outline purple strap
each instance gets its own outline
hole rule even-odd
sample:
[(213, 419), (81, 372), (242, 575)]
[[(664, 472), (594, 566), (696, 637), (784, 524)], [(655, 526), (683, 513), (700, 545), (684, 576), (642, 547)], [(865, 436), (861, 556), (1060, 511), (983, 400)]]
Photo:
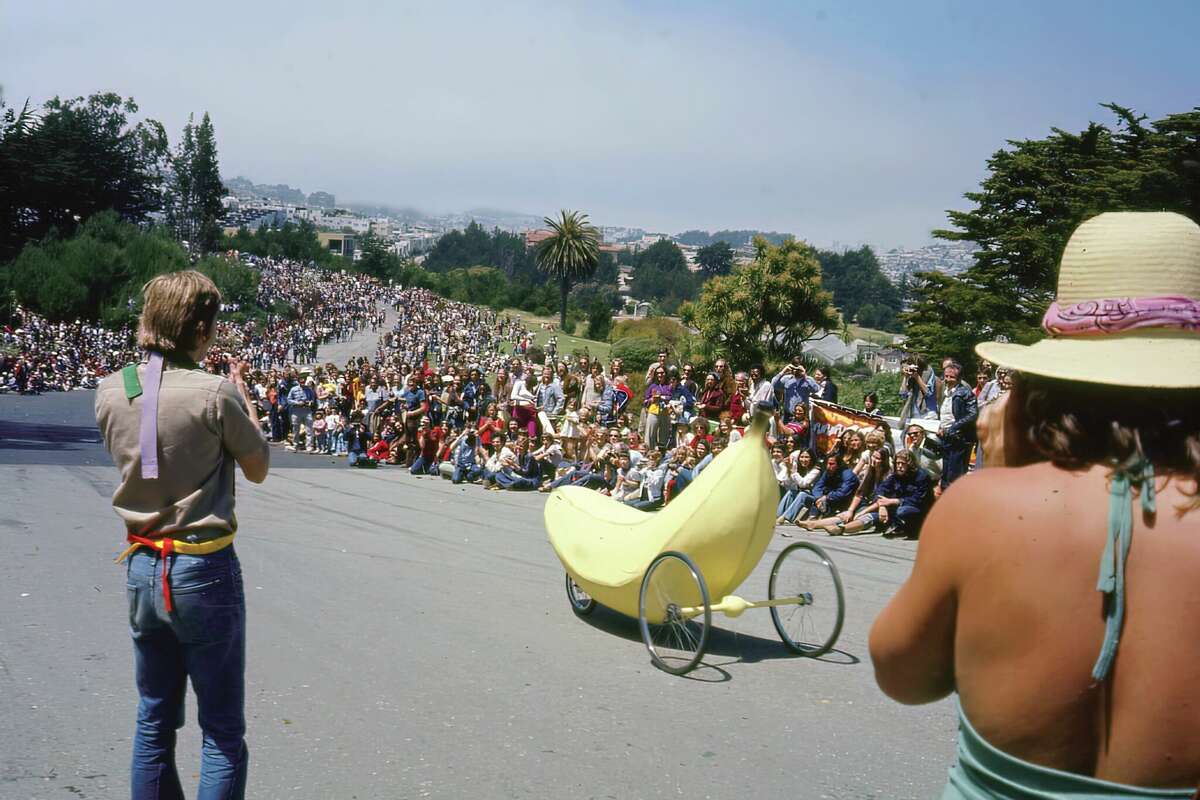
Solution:
[(1127, 298), (1092, 300), (1061, 307), (1057, 302), (1051, 304), (1043, 319), (1043, 329), (1054, 336), (1101, 335), (1143, 328), (1177, 328), (1183, 330), (1200, 330), (1200, 301), (1184, 296), (1162, 296), (1156, 297)]
[(141, 475), (143, 479), (155, 479), (159, 477), (158, 464), (157, 417), (159, 396), (164, 359), (160, 353), (151, 352), (145, 373), (139, 437), (141, 457)]

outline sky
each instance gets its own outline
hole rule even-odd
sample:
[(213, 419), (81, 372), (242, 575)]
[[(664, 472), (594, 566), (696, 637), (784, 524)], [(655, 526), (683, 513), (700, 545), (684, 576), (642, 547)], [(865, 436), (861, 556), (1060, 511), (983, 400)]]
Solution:
[(0, 0), (0, 81), (7, 104), (111, 91), (136, 99), (142, 114), (161, 121), (176, 142), (189, 113), (211, 113), (224, 175), (335, 193), (339, 202), (370, 202), (442, 213), (485, 207), (544, 215), (565, 208), (587, 211), (594, 223), (673, 233), (688, 229), (754, 228), (792, 233), (821, 246), (869, 243), (882, 248), (923, 245), (986, 174), (986, 160), (1009, 139), (1045, 137), (1053, 127), (1076, 131), (1112, 116), (1098, 104), (1115, 101), (1155, 118), (1200, 106), (1200, 61), (1194, 57), (1200, 5), (1196, 0), (944, 2), (675, 1), (444, 2), (80, 2)]

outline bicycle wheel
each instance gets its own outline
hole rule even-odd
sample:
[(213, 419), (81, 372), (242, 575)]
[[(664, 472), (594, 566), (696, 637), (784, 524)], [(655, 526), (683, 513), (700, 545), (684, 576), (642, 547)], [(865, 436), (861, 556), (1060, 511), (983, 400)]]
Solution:
[(844, 597), (842, 584), (836, 566), (822, 548), (810, 542), (797, 542), (785, 548), (776, 559), (771, 571), (768, 594), (769, 599), (797, 597), (802, 601), (794, 605), (772, 606), (770, 610), (773, 623), (784, 645), (793, 652), (810, 657), (819, 656), (829, 651), (838, 639), (844, 620)]
[(566, 592), (572, 608), (575, 613), (579, 616), (586, 616), (593, 612), (597, 602), (581, 588), (573, 579), (570, 574), (566, 574)]
[(643, 579), (639, 596), (639, 628), (654, 665), (669, 673), (679, 675), (685, 674), (699, 664), (704, 654), (711, 627), (711, 605), (707, 587), (699, 568), (685, 554), (670, 551), (660, 554), (650, 565)]

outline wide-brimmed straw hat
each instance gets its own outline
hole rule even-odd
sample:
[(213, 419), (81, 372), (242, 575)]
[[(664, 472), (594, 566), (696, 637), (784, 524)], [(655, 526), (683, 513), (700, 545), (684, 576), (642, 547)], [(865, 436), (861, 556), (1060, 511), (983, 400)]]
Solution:
[(1073, 232), (1061, 259), (1056, 301), (1048, 308), (1042, 324), (1049, 337), (1030, 346), (989, 341), (976, 346), (977, 354), (994, 364), (1027, 373), (1061, 379), (1129, 387), (1160, 388), (1200, 388), (1200, 226), (1182, 214), (1160, 212), (1108, 212), (1085, 221)]

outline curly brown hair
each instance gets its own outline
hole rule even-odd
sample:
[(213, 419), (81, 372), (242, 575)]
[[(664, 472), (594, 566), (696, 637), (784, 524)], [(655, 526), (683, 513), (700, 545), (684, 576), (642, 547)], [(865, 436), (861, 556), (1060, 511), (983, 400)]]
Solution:
[(1013, 401), (1018, 401), (1025, 446), (1058, 466), (1075, 470), (1098, 463), (1120, 468), (1144, 457), (1160, 472), (1169, 472), (1192, 480), (1191, 502), (1183, 511), (1200, 508), (1200, 389), (1169, 389), (1122, 387), (1053, 379), (1041, 376), (1013, 373)]

